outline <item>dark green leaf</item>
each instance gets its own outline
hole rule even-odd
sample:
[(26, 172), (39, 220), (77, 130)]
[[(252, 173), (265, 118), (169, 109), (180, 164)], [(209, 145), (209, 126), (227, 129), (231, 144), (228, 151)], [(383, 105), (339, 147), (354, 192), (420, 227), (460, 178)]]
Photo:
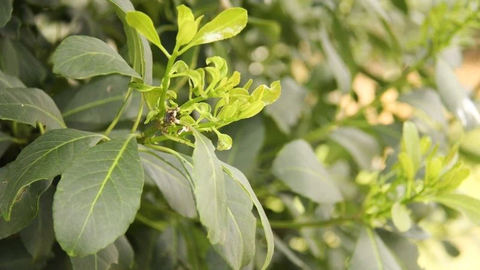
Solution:
[(316, 202), (323, 203), (334, 203), (343, 200), (342, 195), (333, 182), (327, 171), (324, 167), (317, 159), (309, 144), (302, 140), (296, 140), (286, 145), (278, 154), (274, 161), (272, 168), (272, 173), (290, 187), (294, 191)]
[(408, 4), (407, 4), (406, 0), (392, 0), (392, 3), (405, 14), (408, 14), (409, 12)]
[(348, 270), (401, 270), (401, 269), (389, 249), (385, 245), (379, 236), (370, 228), (362, 228), (359, 238), (357, 241), (355, 249), (349, 264)]
[(0, 132), (0, 157), (3, 156), (3, 155), (8, 148), (11, 144), (11, 142), (13, 138), (10, 136), (2, 132)]
[(116, 73), (137, 78), (141, 78), (127, 63), (118, 53), (101, 40), (92, 37), (84, 36), (71, 36), (63, 40), (58, 47), (52, 57), (53, 63), (53, 72), (68, 78), (82, 79), (95, 76), (112, 74)]
[(20, 236), (26, 248), (31, 255), (33, 260), (36, 261), (49, 259), (53, 257), (52, 248), (55, 241), (53, 226), (52, 211), (54, 188), (50, 187), (41, 197), (40, 202), (39, 212), (37, 216), (30, 225), (20, 232)]
[(74, 270), (108, 270), (112, 264), (118, 263), (119, 255), (116, 247), (114, 243), (113, 243), (94, 254), (81, 257), (72, 257), (71, 262)]
[(31, 125), (32, 126), (36, 126), (38, 121), (48, 128), (46, 129), (65, 128), (66, 126), (58, 109), (52, 99), (42, 90), (34, 88), (0, 88), (0, 119), (15, 121)]
[(6, 191), (0, 198), (0, 212), (7, 218), (9, 217), (13, 204), (24, 188), (37, 181), (44, 180), (50, 180), (57, 175), (62, 174), (71, 163), (73, 159), (86, 150), (97, 143), (104, 136), (92, 133), (70, 129), (61, 129), (47, 132), (26, 147), (12, 164), (10, 169), (5, 176), (7, 180)]
[(478, 226), (480, 226), (480, 201), (471, 197), (459, 194), (446, 194), (441, 196), (435, 197), (432, 200), (452, 208), (456, 210), (464, 213), (467, 218)]
[(199, 132), (194, 129), (193, 133), (195, 137), (195, 149), (193, 153), (193, 163), (194, 167), (193, 174), (193, 178), (195, 186), (195, 193), (197, 208), (202, 224), (206, 226), (208, 230), (208, 238), (212, 244), (224, 244), (226, 239), (227, 229), (227, 200), (225, 186), (225, 181), (220, 162), (214, 152), (215, 149), (211, 141)]
[(13, 76), (9, 75), (5, 73), (0, 70), (0, 88), (25, 88), (26, 86), (17, 78)]
[(12, 14), (13, 9), (12, 4), (13, 0), (0, 0), (0, 28), (4, 27), (10, 19)]
[(37, 263), (33, 262), (31, 257), (21, 242), (19, 238), (11, 238), (0, 241), (0, 269), (5, 270), (37, 270), (44, 269), (45, 262), (39, 262)]
[(135, 137), (128, 135), (114, 139), (91, 148), (79, 157), (75, 161), (63, 174), (55, 195), (53, 209), (54, 223), (56, 238), (64, 250), (71, 256), (83, 256), (95, 253), (115, 241), (119, 236), (123, 235), (134, 219), (140, 204), (140, 196), (142, 192), (144, 178), (143, 171), (138, 152)]
[(180, 162), (174, 157), (172, 155), (166, 154), (151, 150), (145, 150), (140, 153), (140, 155), (145, 172), (156, 184), (162, 192), (167, 201), (171, 207), (183, 216), (192, 218), (196, 217), (196, 209), (191, 186), (188, 179), (189, 175), (183, 168)]

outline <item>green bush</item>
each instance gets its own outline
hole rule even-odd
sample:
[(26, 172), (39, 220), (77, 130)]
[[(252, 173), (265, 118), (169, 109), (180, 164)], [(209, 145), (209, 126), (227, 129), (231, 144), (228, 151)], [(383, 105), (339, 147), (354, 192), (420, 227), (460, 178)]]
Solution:
[(480, 117), (474, 91), (466, 88), (454, 71), (463, 64), (463, 52), (475, 50), (480, 22), (479, 1), (362, 0), (354, 1), (225, 0), (139, 1), (0, 0), (0, 253), (0, 269), (350, 269), (406, 270), (441, 267), (434, 259), (426, 259), (429, 248), (441, 245), (445, 261), (463, 254), (450, 224), (459, 224), (467, 234), (480, 222), (479, 190), (467, 188), (473, 185), (480, 158), (480, 146), (476, 140)]

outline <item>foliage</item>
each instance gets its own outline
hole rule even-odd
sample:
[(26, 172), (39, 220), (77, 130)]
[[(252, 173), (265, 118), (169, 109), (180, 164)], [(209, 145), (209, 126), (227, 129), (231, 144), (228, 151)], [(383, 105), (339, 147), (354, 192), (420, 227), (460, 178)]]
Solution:
[[(210, 0), (160, 1), (110, 0), (106, 1), (0, 0), (0, 269), (326, 269), (422, 269), (421, 248), (429, 239), (444, 244), (447, 253), (461, 252), (450, 239), (447, 223), (462, 221), (461, 211), (471, 222), (468, 226), (480, 226), (480, 201), (462, 189), (462, 183), (470, 181), (480, 158), (480, 149), (476, 137), (480, 123), (476, 97), (467, 90), (454, 71), (462, 62), (462, 49), (472, 48), (479, 26), (479, 1), (409, 1), (401, 0), (317, 1), (257, 0), (217, 1)], [(362, 79), (372, 84), (368, 98), (366, 85), (357, 83)]]

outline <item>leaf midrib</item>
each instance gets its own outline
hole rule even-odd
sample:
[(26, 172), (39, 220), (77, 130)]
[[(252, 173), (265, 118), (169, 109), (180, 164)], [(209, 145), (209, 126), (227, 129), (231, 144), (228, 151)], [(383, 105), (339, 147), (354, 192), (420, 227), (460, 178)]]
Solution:
[[(61, 127), (66, 128), (68, 128), (67, 127), (64, 122), (47, 111), (46, 111), (39, 107), (37, 107), (27, 103), (10, 103), (6, 104), (2, 104), (2, 106), (14, 106), (29, 107), (40, 111), (47, 115), (58, 123)], [(3, 118), (2, 116), (2, 119), (6, 119), (14, 121), (18, 119)], [(46, 124), (44, 123), (43, 123), (41, 124)]]
[(93, 108), (97, 106), (99, 106), (112, 102), (119, 100), (122, 100), (124, 97), (123, 93), (122, 95), (115, 96), (100, 100), (76, 107), (67, 111), (62, 114), (63, 117), (66, 118), (81, 111)]

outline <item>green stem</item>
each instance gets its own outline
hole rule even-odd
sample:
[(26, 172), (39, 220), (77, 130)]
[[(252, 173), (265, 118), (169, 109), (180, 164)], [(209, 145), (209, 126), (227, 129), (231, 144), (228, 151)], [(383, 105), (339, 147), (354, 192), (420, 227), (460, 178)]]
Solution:
[(143, 97), (144, 96), (142, 92), (142, 98), (140, 100), (140, 104), (139, 109), (136, 120), (132, 128), (130, 133), (132, 134), (135, 133), (140, 123), (142, 117), (144, 104)]
[(182, 105), (180, 106), (180, 110), (187, 108), (192, 105), (196, 103), (200, 102), (206, 99), (207, 98), (199, 96), (195, 98), (188, 101)]
[(39, 129), (41, 135), (43, 135), (45, 132), (45, 130), (42, 123), (41, 122), (37, 122), (37, 125)]
[(120, 118), (124, 112), (127, 106), (126, 106), (130, 97), (132, 93), (132, 88), (129, 88), (126, 95), (121, 107), (120, 108), (115, 118), (111, 123), (107, 129), (104, 134), (107, 138), (110, 133), (114, 128), (118, 122)]
[(351, 218), (337, 218), (324, 221), (308, 221), (304, 222), (286, 221), (274, 221), (276, 220), (270, 221), (270, 223), (271, 227), (277, 229), (291, 229), (309, 227), (327, 227), (339, 225), (344, 225), (347, 223), (355, 222), (359, 219), (353, 217)]
[(172, 54), (169, 58), (168, 62), (166, 67), (165, 74), (162, 80), (162, 92), (159, 104), (160, 104), (161, 113), (165, 112), (165, 104), (166, 95), (167, 93), (170, 80), (170, 71), (178, 55), (178, 46), (176, 45)]

